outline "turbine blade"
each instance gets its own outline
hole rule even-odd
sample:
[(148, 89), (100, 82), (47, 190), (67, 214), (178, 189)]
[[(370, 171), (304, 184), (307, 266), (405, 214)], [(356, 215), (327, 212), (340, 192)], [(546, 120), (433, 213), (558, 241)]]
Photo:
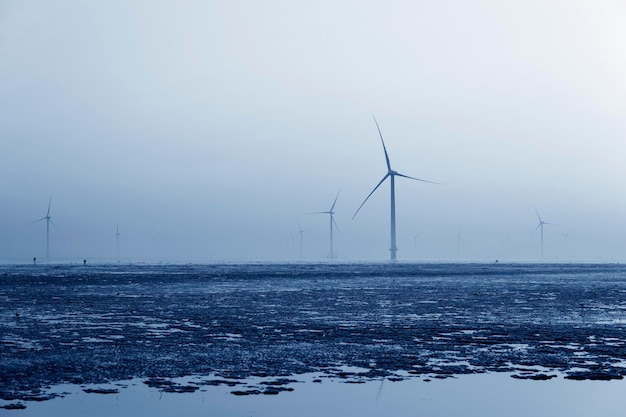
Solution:
[(51, 198), (50, 196), (49, 203), (47, 211), (47, 215), (48, 217), (50, 213), (51, 203)]
[(41, 218), (37, 220), (30, 222), (29, 225), (31, 225), (40, 221), (47, 219), (47, 217), (42, 217), (44, 218)]
[(539, 219), (540, 223), (544, 223), (543, 222), (541, 218), (537, 209), (536, 210), (536, 206), (533, 205), (534, 209), (538, 219)]
[(337, 194), (335, 199), (329, 211), (332, 212), (334, 208), (338, 198), (339, 194), (341, 190), (342, 189), (340, 189)]
[(54, 222), (50, 219), (49, 221), (58, 231), (58, 228)]
[(425, 180), (413, 177), (408, 176), (403, 174), (397, 173), (394, 174), (394, 175), (402, 177), (419, 181), (433, 184), (442, 185), (441, 183)]
[(541, 221), (533, 231), (531, 234), (532, 236), (542, 225)]
[(357, 210), (353, 216), (352, 219), (354, 219), (358, 213), (365, 203), (370, 197), (379, 187), (390, 175), (391, 174), (386, 174), (383, 178), (374, 188), (362, 203)]
[(331, 213), (331, 218), (332, 222), (337, 230), (338, 232), (339, 230), (339, 228), (335, 220), (333, 215)]
[(317, 212), (307, 213), (307, 215), (323, 214), (328, 214), (331, 212), (327, 211), (323, 211), (321, 212)]
[(388, 171), (391, 171), (390, 161), (388, 155), (386, 148), (381, 131), (378, 124), (376, 119), (374, 115), (373, 117), (379, 133), (383, 147)]

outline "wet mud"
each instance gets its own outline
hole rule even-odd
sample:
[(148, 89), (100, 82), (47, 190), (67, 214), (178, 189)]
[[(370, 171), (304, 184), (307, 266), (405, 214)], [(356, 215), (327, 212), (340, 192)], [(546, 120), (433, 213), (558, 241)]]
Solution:
[[(507, 372), (520, 379), (545, 380), (557, 377), (601, 380), (622, 379), (626, 373), (626, 267), (619, 265), (510, 265), (462, 264), (396, 264), (104, 265), (72, 265), (0, 266), (0, 398), (19, 408), (23, 402), (48, 400), (47, 388), (60, 383), (97, 384), (141, 377), (147, 385), (169, 392), (195, 392), (200, 384), (182, 385), (172, 381), (176, 377), (211, 375), (202, 385), (229, 385), (234, 395), (275, 394), (294, 389), (292, 374), (317, 373), (322, 378), (341, 378), (353, 384), (372, 379), (441, 378), (470, 373)], [(244, 381), (252, 376), (264, 382), (251, 386)]]

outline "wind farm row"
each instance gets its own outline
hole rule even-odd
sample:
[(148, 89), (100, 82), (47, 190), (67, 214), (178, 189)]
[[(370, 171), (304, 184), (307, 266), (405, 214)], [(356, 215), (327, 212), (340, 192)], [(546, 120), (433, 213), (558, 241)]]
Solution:
[[(436, 236), (424, 232), (418, 231), (411, 234), (401, 231), (398, 235), (398, 244), (402, 241), (404, 250), (399, 252), (403, 254), (402, 260), (434, 260), (451, 261), (485, 260), (485, 258), (472, 258), (473, 248), (478, 244), (467, 236), (459, 231), (455, 233), (443, 233)], [(291, 259), (313, 259), (318, 258), (324, 254), (329, 259), (341, 258), (341, 254), (337, 252), (335, 238), (336, 234), (330, 231), (340, 232), (339, 224), (337, 226), (333, 210), (332, 225), (327, 226), (326, 237), (327, 252), (320, 251), (319, 244), (319, 237), (322, 232), (318, 226), (313, 230), (310, 223), (307, 228), (303, 229), (301, 222), (297, 222), (297, 230), (290, 235)], [(555, 224), (539, 220), (535, 229), (530, 229), (529, 236), (537, 244), (536, 256), (526, 260), (538, 259), (542, 260), (549, 259), (561, 261), (571, 260), (568, 253), (569, 237), (574, 228), (568, 229), (565, 233), (556, 230), (551, 234), (552, 252), (544, 250), (544, 239), (541, 232), (543, 225), (550, 226), (559, 226)], [(426, 258), (423, 254), (424, 250), (432, 246), (432, 242), (435, 237), (439, 242), (438, 249), (441, 254), (438, 258)], [(325, 214), (330, 212), (308, 213), (309, 214)], [(507, 259), (516, 258), (510, 255), (503, 258)], [(506, 244), (509, 239), (505, 239), (502, 244)], [(312, 235), (317, 235), (317, 239), (313, 239)], [(543, 256), (546, 251), (548, 256)], [(497, 255), (492, 259), (498, 259)]]
[[(389, 156), (380, 127), (375, 117), (373, 117), (382, 145), (386, 164), (387, 172), (367, 196), (356, 210), (351, 220), (354, 220), (367, 201), (386, 180), (390, 179), (390, 260), (396, 261), (398, 249), (397, 242), (396, 207), (395, 188), (395, 177), (400, 177), (431, 184), (442, 185), (441, 183), (417, 178), (403, 174), (392, 169)], [(334, 249), (334, 241), (333, 230), (338, 228), (337, 224), (334, 217), (334, 211), (339, 195), (339, 191), (329, 210), (311, 213), (308, 214), (329, 214), (329, 250), (326, 258), (334, 259), (338, 256)], [(544, 260), (544, 225), (553, 225), (553, 223), (544, 222), (535, 206), (535, 211), (538, 221), (538, 223), (533, 233), (540, 229), (540, 234), (541, 260)], [(298, 224), (298, 231), (295, 237), (299, 238), (300, 257), (302, 257), (303, 249), (303, 238), (304, 232), (299, 222)], [(461, 246), (462, 241), (460, 232), (457, 233), (457, 258), (460, 258)], [(416, 253), (418, 233), (413, 236), (414, 251)], [(571, 228), (564, 236), (566, 240), (571, 230)]]
[[(390, 216), (389, 231), (389, 257), (392, 262), (398, 259), (398, 247), (397, 243), (398, 237), (396, 215), (396, 177), (438, 186), (444, 185), (438, 182), (410, 176), (393, 169), (390, 158), (381, 129), (375, 117), (373, 117), (381, 143), (385, 160), (386, 172), (378, 183), (373, 188), (353, 213), (352, 220), (358, 224), (358, 215), (362, 210), (366, 210), (366, 204), (372, 195), (389, 179), (390, 189), (390, 207), (389, 212)], [(341, 188), (335, 196), (329, 209), (321, 211), (305, 213), (307, 215), (328, 215), (328, 251), (325, 258), (334, 259), (340, 257), (336, 250), (335, 239), (335, 232), (339, 231), (339, 227), (335, 218), (337, 202), (341, 193)], [(46, 226), (46, 258), (50, 259), (50, 240), (51, 226), (57, 228), (51, 217), (52, 196), (50, 198), (45, 216), (35, 220), (29, 224), (45, 222)], [(535, 212), (538, 222), (533, 234), (539, 232), (540, 260), (545, 259), (544, 252), (544, 226), (554, 225), (543, 220), (535, 206)], [(300, 259), (304, 259), (304, 236), (305, 232), (298, 220), (298, 230), (292, 237), (292, 246), (297, 244)], [(415, 259), (420, 257), (417, 249), (417, 240), (420, 235), (419, 231), (411, 235), (413, 242), (413, 254), (406, 252), (404, 258)], [(120, 236), (119, 223), (115, 224), (115, 247), (116, 259), (120, 260)], [(456, 258), (461, 260), (461, 249), (463, 245), (460, 230), (455, 237), (456, 243)], [(564, 236), (566, 241), (571, 229)], [(383, 258), (380, 254), (377, 258)]]

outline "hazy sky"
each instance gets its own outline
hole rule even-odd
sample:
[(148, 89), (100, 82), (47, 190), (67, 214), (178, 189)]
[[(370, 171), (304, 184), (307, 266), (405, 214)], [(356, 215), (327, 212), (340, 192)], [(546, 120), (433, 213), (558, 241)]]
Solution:
[[(0, 260), (25, 260), (45, 256), (45, 223), (28, 224), (46, 214), (48, 199), (52, 197), (51, 257), (58, 258), (115, 258), (115, 226), (119, 221), (121, 257), (157, 260), (289, 260), (298, 258), (298, 221), (304, 230), (304, 258), (323, 259), (328, 251), (328, 217), (305, 214), (329, 209), (338, 190), (336, 250), (341, 259), (387, 259), (389, 255), (389, 184), (382, 185), (352, 221), (352, 214), (386, 172), (384, 156), (372, 114), (380, 124), (395, 171), (444, 184), (432, 185), (400, 178), (396, 181), (399, 259), (451, 259), (457, 257), (457, 233), (462, 236), (462, 259), (538, 259), (540, 252), (534, 204), (550, 226), (545, 227), (546, 259), (626, 260), (626, 5), (620, 1), (479, 1), (53, 1), (0, 1)], [(412, 236), (419, 232), (416, 252)]]

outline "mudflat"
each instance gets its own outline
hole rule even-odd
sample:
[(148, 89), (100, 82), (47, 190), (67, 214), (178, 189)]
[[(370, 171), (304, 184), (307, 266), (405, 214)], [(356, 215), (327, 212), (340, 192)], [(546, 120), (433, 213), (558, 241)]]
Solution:
[[(549, 379), (558, 375), (568, 379), (621, 380), (626, 373), (626, 267), (621, 265), (589, 264), (512, 264), (314, 263), (300, 264), (144, 265), (0, 265), (0, 398), (5, 401), (39, 401), (55, 397), (44, 388), (60, 384), (96, 384), (140, 378), (147, 385), (168, 392), (192, 392), (199, 386), (174, 382), (177, 377), (213, 375), (202, 384), (225, 386), (235, 395), (276, 394), (299, 387), (289, 382), (294, 375), (313, 373), (354, 383), (381, 379), (440, 378), (464, 374), (492, 372), (508, 373), (519, 379)], [(259, 382), (253, 387), (240, 381), (251, 378)]]

